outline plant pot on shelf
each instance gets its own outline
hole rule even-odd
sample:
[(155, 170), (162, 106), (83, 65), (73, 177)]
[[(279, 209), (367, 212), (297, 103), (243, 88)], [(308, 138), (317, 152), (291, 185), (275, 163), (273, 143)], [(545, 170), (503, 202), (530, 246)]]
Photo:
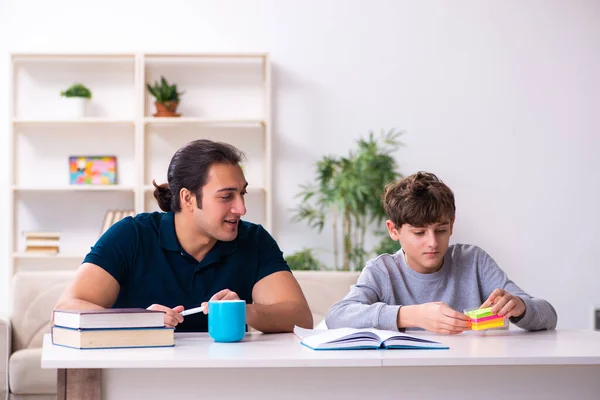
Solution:
[(89, 99), (81, 97), (63, 97), (61, 108), (61, 113), (64, 119), (78, 119), (86, 117), (86, 112), (87, 106)]
[(178, 106), (178, 102), (167, 102), (163, 103), (155, 102), (156, 112), (154, 115), (156, 117), (178, 117), (182, 114), (176, 113), (176, 110)]

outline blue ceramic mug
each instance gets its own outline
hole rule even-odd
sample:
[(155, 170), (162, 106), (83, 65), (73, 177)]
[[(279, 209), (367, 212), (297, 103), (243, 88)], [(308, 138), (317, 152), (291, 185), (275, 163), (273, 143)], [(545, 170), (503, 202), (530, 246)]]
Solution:
[(243, 300), (218, 300), (218, 301), (208, 301), (208, 331), (210, 336), (217, 342), (236, 342), (242, 340), (245, 334), (246, 322), (246, 302)]

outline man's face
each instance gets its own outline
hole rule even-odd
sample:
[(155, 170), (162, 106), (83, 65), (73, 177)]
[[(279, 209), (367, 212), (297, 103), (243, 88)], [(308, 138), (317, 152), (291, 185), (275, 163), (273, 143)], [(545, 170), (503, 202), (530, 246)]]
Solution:
[(444, 221), (423, 227), (417, 227), (404, 223), (398, 231), (392, 221), (388, 220), (386, 223), (390, 236), (394, 240), (399, 241), (406, 255), (407, 264), (415, 271), (424, 274), (436, 272), (441, 268), (444, 256), (448, 248), (454, 221)]
[(192, 217), (196, 221), (196, 225), (200, 233), (221, 241), (232, 241), (237, 237), (239, 220), (246, 212), (244, 197), (248, 185), (240, 166), (228, 164), (213, 164), (209, 170), (206, 183), (202, 188), (201, 210), (195, 203)]

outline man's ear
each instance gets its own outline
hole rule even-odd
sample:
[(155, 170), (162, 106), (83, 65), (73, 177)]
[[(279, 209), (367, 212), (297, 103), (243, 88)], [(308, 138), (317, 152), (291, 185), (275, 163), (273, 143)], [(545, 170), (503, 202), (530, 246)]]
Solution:
[(386, 225), (390, 238), (395, 241), (399, 241), (399, 233), (395, 225), (391, 220), (387, 220), (386, 223)]
[(182, 209), (192, 210), (195, 206), (195, 196), (186, 188), (182, 188), (179, 193), (180, 198), (180, 202)]

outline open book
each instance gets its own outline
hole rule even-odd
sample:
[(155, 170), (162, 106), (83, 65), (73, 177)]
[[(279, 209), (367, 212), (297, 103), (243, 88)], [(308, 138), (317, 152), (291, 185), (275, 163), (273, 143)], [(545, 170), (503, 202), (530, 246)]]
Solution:
[(349, 328), (344, 328), (325, 330), (311, 330), (295, 326), (294, 332), (304, 346), (308, 347), (315, 350), (342, 350), (375, 349), (448, 349), (449, 347), (439, 342), (429, 340), (399, 332), (386, 330), (380, 330), (372, 328), (359, 329)]

